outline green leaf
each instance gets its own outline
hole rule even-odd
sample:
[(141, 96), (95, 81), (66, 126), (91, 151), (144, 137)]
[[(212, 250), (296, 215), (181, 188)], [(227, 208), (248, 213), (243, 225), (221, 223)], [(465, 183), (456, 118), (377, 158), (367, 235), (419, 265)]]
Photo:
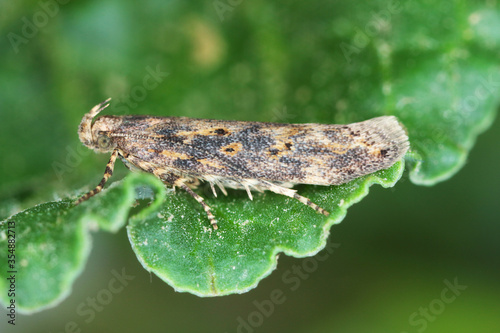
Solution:
[[(458, 0), (438, 3), (425, 1), (350, 3), (334, 1), (323, 1), (319, 9), (309, 2), (292, 2), (287, 5), (264, 2), (232, 7), (232, 17), (219, 21), (208, 18), (217, 16), (210, 5), (156, 3), (158, 10), (138, 12), (123, 3), (75, 5), (54, 18), (53, 29), (23, 45), (19, 55), (0, 47), (4, 75), (0, 77), (0, 95), (6, 110), (17, 110), (3, 114), (0, 141), (9, 142), (6, 162), (0, 165), (1, 194), (0, 213), (2, 218), (27, 205), (32, 192), (52, 191), (43, 180), (45, 176), (63, 178), (67, 187), (78, 187), (80, 175), (93, 169), (84, 164), (99, 160), (53, 143), (77, 140), (74, 130), (84, 110), (79, 105), (91, 106), (104, 91), (110, 93), (116, 102), (108, 111), (118, 115), (140, 113), (226, 119), (290, 122), (350, 123), (386, 114), (396, 115), (408, 129), (412, 149), (406, 156), (410, 179), (417, 184), (431, 185), (449, 178), (463, 166), (478, 135), (491, 125), (499, 101), (500, 67), (497, 60), (500, 43), (500, 12), (492, 2)], [(244, 191), (231, 191), (227, 197), (204, 195), (219, 220), (220, 230), (212, 231), (201, 207), (183, 191), (165, 193), (162, 183), (148, 175), (131, 175), (74, 209), (67, 200), (42, 204), (12, 216), (0, 225), (0, 247), (7, 248), (8, 221), (16, 221), (17, 234), (19, 306), (28, 311), (55, 305), (69, 292), (70, 286), (84, 265), (88, 252), (89, 228), (116, 231), (127, 223), (131, 243), (143, 265), (177, 289), (201, 295), (221, 295), (249, 290), (275, 267), (277, 252), (298, 256), (312, 255), (323, 247), (331, 224), (340, 222), (349, 206), (364, 196), (372, 182), (390, 186), (401, 176), (403, 161), (391, 168), (338, 187), (298, 186), (298, 192), (331, 211), (329, 220), (296, 201), (270, 193), (258, 194), (251, 202)], [(172, 70), (171, 77), (154, 82), (155, 89), (144, 91), (150, 69)], [(134, 208), (135, 198), (152, 198), (151, 189), (138, 196), (137, 187), (152, 189), (156, 200), (146, 208), (141, 201)], [(18, 76), (20, 57), (25, 61), (24, 71), (34, 72), (35, 76)], [(11, 17), (9, 29), (22, 32), (22, 22)], [(0, 270), (6, 271), (6, 253), (0, 250)], [(2, 302), (7, 302), (6, 281), (1, 281)], [(67, 80), (68, 71), (83, 80)], [(90, 31), (91, 38), (81, 38), (81, 31)], [(52, 66), (35, 66), (42, 59)], [(44, 87), (50, 80), (52, 96)], [(19, 137), (19, 128), (31, 129)], [(134, 99), (132, 92), (147, 91)], [(51, 50), (40, 58), (40, 49)], [(54, 161), (63, 166), (55, 172)], [(90, 19), (101, 23), (89, 26)], [(134, 20), (127, 19), (134, 10)]]
[[(0, 225), (0, 271), (14, 277), (11, 281), (3, 277), (0, 281), (1, 299), (4, 304), (9, 304), (11, 298), (15, 299), (17, 308), (22, 311), (29, 312), (53, 306), (66, 297), (69, 293), (74, 279), (80, 274), (90, 249), (90, 243), (87, 229), (81, 218), (70, 209), (71, 205), (69, 200), (45, 203), (12, 216)], [(11, 282), (13, 286), (14, 297), (9, 296), (7, 290), (12, 289)]]
[(219, 230), (212, 229), (204, 212), (190, 196), (184, 193), (168, 193), (167, 202), (159, 211), (151, 210), (148, 215), (132, 217), (127, 228), (132, 247), (146, 270), (151, 271), (179, 291), (185, 291), (201, 296), (216, 296), (245, 292), (255, 287), (260, 280), (271, 273), (277, 265), (277, 256), (280, 252), (299, 257), (314, 255), (324, 247), (331, 226), (344, 218), (347, 208), (359, 201), (368, 194), (368, 188), (373, 184), (379, 184), (385, 187), (393, 186), (401, 176), (404, 168), (404, 162), (398, 162), (391, 168), (358, 179), (345, 185), (328, 187), (310, 186), (299, 187), (299, 192), (326, 209), (331, 213), (329, 219), (294, 199), (268, 192), (255, 195), (253, 201), (248, 200), (244, 191), (231, 191), (228, 197), (207, 199), (219, 221)]
[(489, 59), (479, 58), (453, 59), (452, 54), (437, 54), (422, 57), (413, 70), (402, 68), (398, 70), (398, 80), (393, 87), (393, 97), (397, 114), (407, 127), (412, 144), (413, 160), (410, 170), (410, 178), (415, 184), (431, 185), (449, 178), (457, 172), (464, 164), (477, 136), (491, 125), (495, 116), (499, 98), (500, 84), (500, 67), (491, 63)]
[[(258, 282), (275, 268), (279, 251), (296, 256), (313, 255), (324, 247), (330, 226), (341, 221), (345, 215), (347, 208), (367, 195), (369, 185), (377, 183), (385, 187), (392, 186), (402, 175), (404, 162), (399, 162), (390, 168), (337, 187), (323, 187), (303, 186), (300, 192), (331, 212), (329, 219), (295, 200), (271, 193), (257, 194), (252, 203), (243, 191), (231, 191), (229, 196), (207, 199), (219, 220), (220, 227), (216, 232), (212, 229), (204, 212), (190, 196), (183, 192), (174, 193), (171, 189), (166, 198), (163, 184), (153, 176), (141, 173), (132, 174), (122, 181), (115, 183), (97, 196), (74, 207), (70, 200), (46, 203), (23, 211), (2, 222), (0, 226), (0, 248), (7, 248), (10, 239), (8, 235), (14, 232), (15, 238), (14, 267), (8, 268), (8, 251), (0, 251), (0, 270), (6, 272), (14, 270), (16, 289), (16, 303), (19, 310), (28, 313), (56, 305), (69, 294), (72, 284), (84, 267), (90, 248), (90, 236), (88, 230), (98, 227), (114, 232), (124, 225), (137, 197), (145, 198), (154, 196), (155, 200), (130, 218), (128, 229), (130, 241), (139, 259), (146, 269), (154, 273), (180, 291), (187, 291), (202, 296), (210, 296), (244, 292), (256, 286)], [(0, 281), (1, 301), (8, 305), (10, 298), (7, 293), (9, 282), (5, 279)]]
[(97, 200), (89, 200), (74, 208), (71, 200), (44, 203), (14, 215), (0, 224), (0, 271), (14, 275), (15, 297), (9, 296), (7, 291), (11, 288), (9, 280), (0, 278), (0, 300), (5, 304), (9, 304), (10, 299), (14, 298), (18, 309), (23, 312), (28, 313), (55, 306), (69, 294), (72, 284), (83, 268), (90, 250), (90, 239), (89, 230), (98, 227), (104, 230), (115, 232), (126, 223), (129, 210), (136, 200), (136, 189), (148, 186), (156, 191), (156, 199), (148, 209), (157, 209), (164, 200), (165, 194), (164, 186), (151, 176), (143, 174), (133, 174), (124, 181), (115, 183)]
[(373, 87), (368, 94), (361, 92), (349, 93), (350, 97), (360, 97), (367, 101), (373, 101), (372, 108), (386, 111), (397, 116), (408, 129), (412, 149), (408, 166), (412, 183), (423, 185), (432, 185), (450, 178), (463, 167), (478, 135), (491, 126), (497, 111), (500, 98), (500, 66), (497, 60), (500, 43), (500, 11), (495, 7), (474, 2), (454, 1), (440, 3), (408, 1), (389, 3), (382, 7), (376, 3), (366, 6), (362, 4), (357, 5), (359, 10), (349, 16), (351, 20), (344, 22), (339, 30), (344, 48), (344, 54), (349, 65), (341, 71), (341, 78), (354, 73), (350, 85), (359, 85), (363, 76), (368, 78)]

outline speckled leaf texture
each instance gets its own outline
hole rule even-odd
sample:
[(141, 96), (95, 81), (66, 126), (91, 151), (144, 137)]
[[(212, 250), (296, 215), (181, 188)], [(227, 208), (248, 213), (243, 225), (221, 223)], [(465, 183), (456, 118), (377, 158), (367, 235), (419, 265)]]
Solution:
[[(195, 89), (185, 94), (177, 83), (149, 92), (146, 113), (163, 101), (178, 107), (154, 115), (287, 122), (350, 123), (384, 115), (396, 115), (409, 132), (411, 148), (404, 159), (390, 168), (340, 186), (296, 186), (297, 191), (331, 212), (328, 218), (294, 200), (268, 192), (255, 194), (252, 202), (244, 191), (230, 190), (228, 196), (212, 197), (208, 186), (199, 189), (218, 219), (219, 230), (212, 230), (201, 206), (182, 190), (174, 192), (150, 175), (136, 173), (114, 183), (97, 196), (73, 208), (70, 202), (76, 197), (40, 204), (9, 217), (0, 224), (0, 248), (7, 248), (8, 221), (16, 224), (18, 308), (27, 313), (54, 306), (69, 294), (72, 284), (84, 267), (90, 248), (89, 230), (115, 231), (126, 225), (132, 247), (143, 266), (177, 290), (203, 296), (217, 296), (245, 292), (254, 287), (276, 267), (278, 253), (300, 257), (312, 256), (323, 248), (331, 228), (345, 217), (347, 208), (367, 195), (372, 183), (391, 188), (402, 177), (405, 162), (410, 181), (420, 185), (432, 185), (451, 177), (463, 166), (478, 135), (490, 126), (496, 114), (500, 95), (500, 11), (492, 1), (421, 1), (321, 2), (322, 10), (311, 10), (312, 3), (296, 1), (286, 5), (267, 2), (246, 3), (237, 8), (238, 22), (229, 19), (208, 21), (188, 6), (172, 6), (169, 18), (151, 15), (140, 31), (153, 31), (166, 19), (175, 27), (193, 27), (188, 34), (172, 33), (171, 45), (196, 45), (200, 27), (204, 38), (211, 39), (220, 50), (215, 60), (193, 58), (197, 65), (208, 71), (218, 66), (211, 79), (200, 79)], [(51, 48), (66, 50), (51, 53), (53, 63), (68, 66), (72, 48), (57, 43), (73, 40), (72, 34), (85, 27), (91, 17), (113, 13), (116, 19), (102, 19), (108, 31), (120, 31), (129, 36), (140, 30), (123, 20), (125, 7), (118, 6), (110, 11), (102, 11), (96, 6), (53, 19), (61, 26), (61, 38), (50, 41)], [(98, 48), (88, 47), (96, 50), (71, 69), (79, 74), (100, 76), (104, 66), (112, 67), (119, 63)], [(120, 39), (108, 39), (106, 33), (96, 33), (92, 41), (123, 51), (127, 68), (136, 66), (136, 56), (124, 49)], [(54, 88), (73, 97), (76, 91), (84, 91), (77, 82), (55, 77)], [(195, 74), (178, 69), (174, 82), (192, 82)], [(0, 299), (7, 303), (8, 280), (1, 279)], [(7, 272), (7, 251), (0, 251), (0, 272)], [(179, 63), (190, 56), (180, 53), (168, 59), (173, 63)], [(49, 153), (37, 159), (40, 166), (51, 162)], [(109, 111), (120, 114), (123, 102)], [(8, 211), (2, 202), (0, 213)], [(139, 207), (131, 208), (140, 197)], [(95, 169), (95, 174), (102, 172), (102, 166)], [(17, 178), (15, 169), (8, 176)], [(97, 100), (84, 104), (91, 107)], [(89, 154), (84, 160), (96, 158)], [(2, 135), (13, 135), (7, 130)]]

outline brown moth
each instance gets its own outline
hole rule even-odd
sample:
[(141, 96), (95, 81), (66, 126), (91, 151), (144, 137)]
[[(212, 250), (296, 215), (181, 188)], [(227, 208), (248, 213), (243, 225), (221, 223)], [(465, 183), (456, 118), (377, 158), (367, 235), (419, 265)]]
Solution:
[(109, 105), (109, 99), (94, 107), (83, 117), (79, 129), (79, 138), (84, 145), (98, 152), (112, 152), (103, 177), (97, 186), (74, 203), (78, 204), (100, 192), (112, 173), (117, 156), (131, 169), (138, 169), (155, 175), (167, 185), (182, 188), (202, 205), (213, 228), (217, 229), (216, 219), (202, 197), (192, 190), (199, 185), (199, 180), (208, 182), (216, 197), (215, 185), (227, 196), (226, 188), (245, 189), (252, 200), (252, 190), (259, 191), (267, 190), (294, 198), (325, 215), (330, 213), (290, 188), (296, 184), (335, 185), (343, 184), (364, 175), (388, 168), (404, 156), (409, 146), (406, 132), (394, 116), (383, 116), (357, 123), (345, 125), (319, 124), (289, 124), (201, 119), (180, 117), (130, 116), (100, 116), (92, 123), (94, 117)]

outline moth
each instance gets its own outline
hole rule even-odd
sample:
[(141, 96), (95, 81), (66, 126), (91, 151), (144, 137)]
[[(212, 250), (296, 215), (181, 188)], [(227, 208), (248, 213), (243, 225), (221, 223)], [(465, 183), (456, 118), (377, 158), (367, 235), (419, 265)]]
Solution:
[(252, 201), (252, 191), (261, 191), (267, 190), (296, 199), (320, 213), (329, 216), (327, 211), (291, 189), (295, 184), (336, 185), (346, 183), (354, 179), (389, 167), (404, 156), (409, 146), (408, 137), (405, 130), (395, 116), (383, 116), (357, 123), (344, 125), (324, 124), (290, 124), (202, 119), (182, 117), (163, 117), (136, 115), (124, 116), (101, 116), (92, 121), (102, 110), (109, 106), (109, 99), (93, 107), (82, 119), (78, 132), (81, 143), (97, 152), (112, 152), (102, 179), (96, 188), (82, 196), (75, 204), (83, 202), (101, 191), (113, 172), (115, 162), (118, 156), (130, 170), (138, 169), (153, 174), (166, 185), (182, 188), (201, 204), (213, 228), (217, 229), (217, 221), (210, 208), (201, 196), (193, 191), (202, 181), (210, 183), (213, 194), (217, 196), (216, 186), (227, 196), (226, 188), (244, 189)]

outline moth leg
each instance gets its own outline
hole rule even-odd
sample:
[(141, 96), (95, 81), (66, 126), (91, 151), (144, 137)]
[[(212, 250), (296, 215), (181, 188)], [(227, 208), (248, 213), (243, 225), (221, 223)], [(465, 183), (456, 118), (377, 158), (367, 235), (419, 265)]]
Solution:
[(325, 210), (316, 204), (311, 201), (311, 200), (296, 193), (296, 191), (291, 189), (279, 186), (270, 182), (265, 181), (261, 181), (261, 185), (267, 189), (275, 193), (284, 195), (295, 199), (308, 206), (312, 208), (318, 212), (326, 216), (329, 216), (329, 212)]
[(193, 190), (183, 183), (181, 183), (177, 185), (188, 193), (197, 201), (202, 205), (207, 215), (214, 230), (218, 230), (217, 222), (214, 215), (212, 214), (211, 209), (201, 196), (194, 192)]
[(204, 180), (208, 182), (209, 182), (212, 192), (216, 198), (217, 196), (217, 192), (215, 186), (216, 184), (223, 194), (227, 196), (227, 192), (224, 187), (221, 183), (217, 177), (205, 177)]
[(253, 195), (252, 197), (251, 191), (248, 185), (249, 184), (243, 183), (242, 183), (245, 189), (250, 200), (253, 200)]
[(221, 191), (226, 197), (228, 194), (223, 184), (222, 184), (218, 181), (217, 180), (216, 184)]
[[(202, 205), (207, 215), (214, 230), (218, 229), (217, 222), (214, 215), (212, 214), (211, 209), (206, 203), (202, 197), (196, 193), (189, 187), (185, 184), (186, 178), (181, 177), (181, 176), (171, 172), (167, 172), (163, 170), (153, 170), (152, 173), (161, 180), (164, 184), (172, 186), (175, 190), (175, 187), (180, 187), (188, 193), (197, 201)], [(191, 181), (191, 183), (197, 184), (197, 182)]]
[(87, 193), (74, 202), (75, 206), (95, 195), (100, 192), (103, 188), (108, 179), (112, 176), (115, 162), (118, 155), (118, 149), (115, 149), (112, 154), (108, 163), (107, 163), (105, 171), (102, 179), (95, 189)]
[(295, 192), (293, 195), (293, 198), (310, 207), (317, 211), (317, 212), (326, 216), (329, 216), (329, 212), (325, 210), (316, 204), (312, 202), (309, 198), (304, 197), (300, 195)]
[(210, 182), (210, 186), (213, 193), (215, 197), (217, 197), (217, 193), (214, 186), (214, 183)]

